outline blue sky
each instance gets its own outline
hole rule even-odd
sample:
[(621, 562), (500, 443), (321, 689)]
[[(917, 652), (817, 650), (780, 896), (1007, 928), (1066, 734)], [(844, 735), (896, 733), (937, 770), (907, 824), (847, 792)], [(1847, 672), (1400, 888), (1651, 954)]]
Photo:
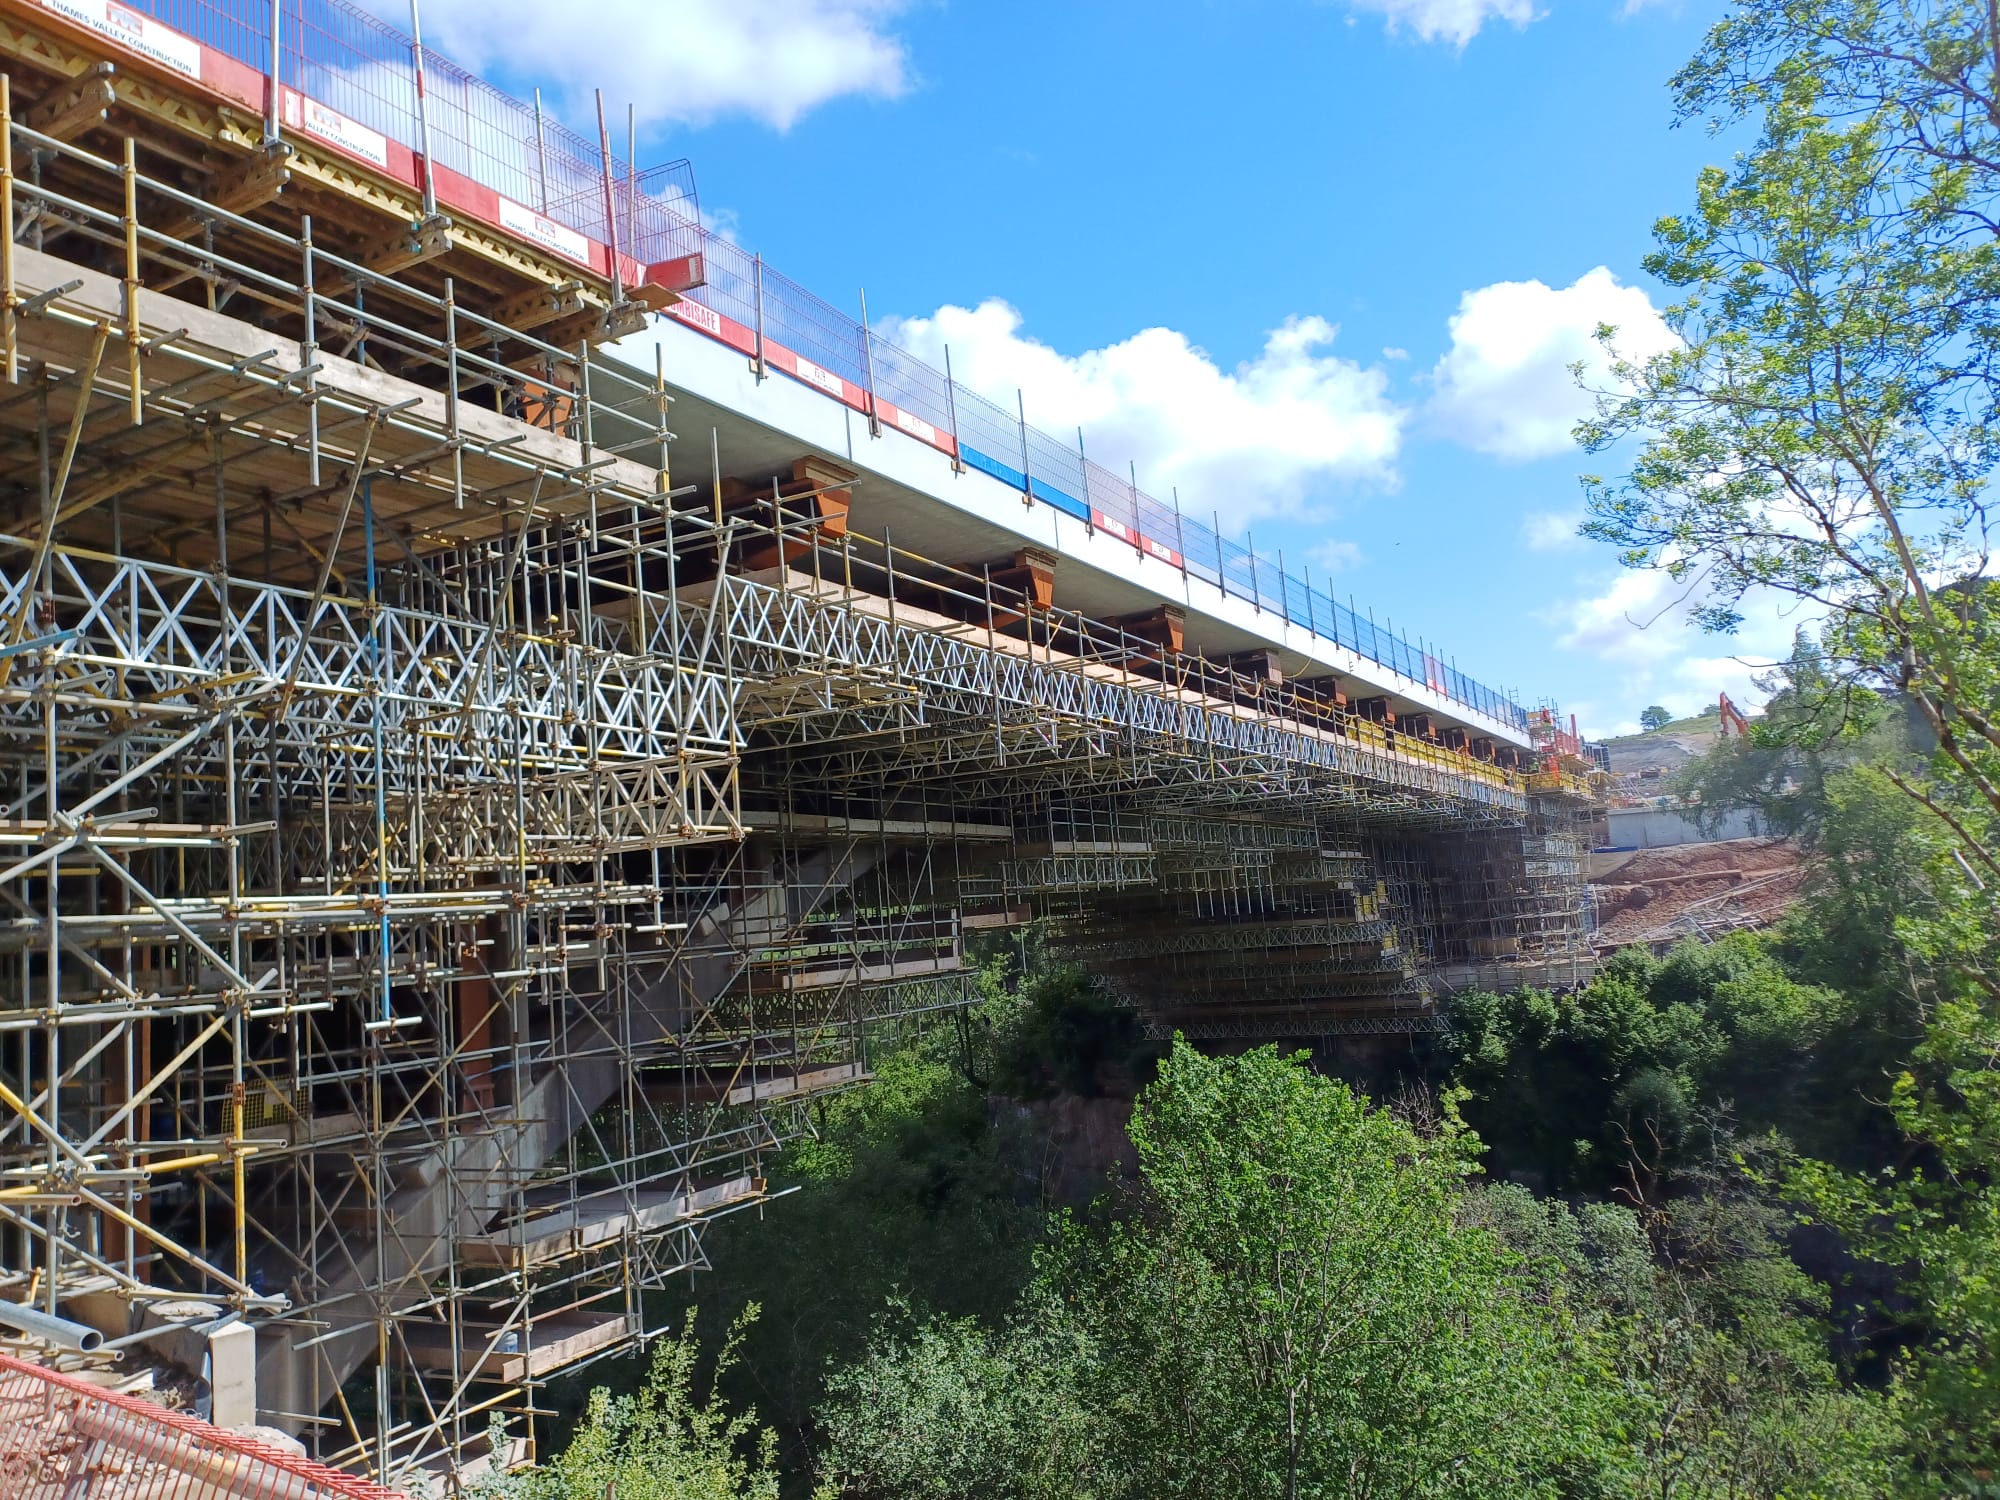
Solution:
[(1475, 677), (1577, 711), (1588, 732), (1629, 729), (1649, 702), (1691, 712), (1725, 688), (1742, 701), (1754, 665), (1783, 653), (1795, 622), (1755, 608), (1744, 637), (1722, 641), (1689, 631), (1658, 578), (1623, 572), (1610, 548), (1575, 539), (1580, 470), (1605, 467), (1565, 445), (1581, 399), (1563, 366), (1588, 350), (1587, 329), (1610, 320), (1633, 348), (1658, 347), (1661, 292), (1640, 271), (1654, 217), (1686, 207), (1697, 168), (1728, 150), (1697, 127), (1673, 130), (1667, 81), (1720, 11), (1714, 0), (1624, 6), (1621, 0), (1238, 0), (1234, 3), (898, 3), (894, 0), (605, 0), (555, 13), (540, 0), (428, 0), (424, 24), (442, 49), (513, 88), (539, 82), (580, 124), (591, 86), (640, 107), (641, 161), (690, 156), (707, 212), (772, 265), (838, 303), (865, 285), (873, 318), (922, 350), (948, 340), (960, 375), (1003, 391), (1026, 386), (1030, 419), (1059, 432), (1083, 422), (1093, 457), (1236, 522), (1376, 613), (1439, 644)]

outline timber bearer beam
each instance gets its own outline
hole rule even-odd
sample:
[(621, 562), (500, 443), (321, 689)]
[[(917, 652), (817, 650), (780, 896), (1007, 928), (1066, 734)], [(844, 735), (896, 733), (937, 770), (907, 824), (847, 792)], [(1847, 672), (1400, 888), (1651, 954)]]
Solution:
[[(220, 212), (242, 216), (278, 197), (291, 180), (290, 147), (280, 144), (258, 159), (218, 172), (204, 191), (204, 200)], [(197, 233), (212, 220), (212, 216), (193, 212), (164, 230), (168, 238), (185, 239)]]
[[(387, 238), (353, 259), (375, 273), (387, 277), (447, 254), (456, 247), (453, 221), (446, 215), (438, 214), (408, 222)], [(337, 279), (328, 283), (326, 291), (345, 290), (344, 281)]]
[(588, 308), (583, 281), (572, 279), (551, 286), (537, 287), (518, 296), (502, 308), (492, 320), (506, 327), (524, 332), (585, 312)]
[(69, 141), (105, 121), (109, 107), (117, 102), (117, 92), (112, 80), (116, 70), (113, 63), (101, 61), (94, 64), (81, 80), (25, 113), (22, 122), (27, 128), (54, 139)]

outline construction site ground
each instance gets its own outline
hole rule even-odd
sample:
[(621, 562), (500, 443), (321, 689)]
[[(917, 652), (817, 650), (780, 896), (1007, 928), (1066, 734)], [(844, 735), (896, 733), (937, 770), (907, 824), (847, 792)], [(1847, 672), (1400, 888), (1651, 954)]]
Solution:
[(1587, 872), (1600, 922), (1593, 942), (1599, 952), (1635, 944), (1661, 947), (1689, 936), (1715, 936), (1732, 931), (1765, 927), (1777, 921), (1798, 898), (1805, 873), (1799, 848), (1784, 839), (1743, 839), (1591, 855)]
[(1610, 770), (1614, 776), (1635, 775), (1649, 767), (1669, 772), (1677, 770), (1693, 758), (1713, 747), (1717, 739), (1718, 717), (1708, 715), (1675, 722), (1657, 731), (1608, 739), (1603, 742), (1608, 753)]

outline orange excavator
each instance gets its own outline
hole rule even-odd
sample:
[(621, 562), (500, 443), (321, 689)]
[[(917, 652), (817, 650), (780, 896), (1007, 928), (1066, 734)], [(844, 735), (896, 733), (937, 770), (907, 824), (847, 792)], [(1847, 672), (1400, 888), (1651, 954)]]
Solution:
[(1732, 735), (1747, 738), (1750, 732), (1747, 720), (1725, 692), (1719, 696), (1719, 737), (1727, 738)]

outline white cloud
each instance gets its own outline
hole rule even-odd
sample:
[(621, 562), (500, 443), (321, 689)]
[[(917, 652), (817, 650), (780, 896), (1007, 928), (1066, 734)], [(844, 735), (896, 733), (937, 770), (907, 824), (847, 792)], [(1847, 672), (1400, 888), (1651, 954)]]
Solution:
[(1359, 545), (1351, 541), (1330, 539), (1319, 542), (1305, 552), (1304, 561), (1314, 572), (1316, 577), (1333, 574), (1362, 566), (1367, 561)]
[(1531, 513), (1523, 520), (1522, 537), (1529, 550), (1540, 552), (1571, 550), (1587, 545), (1577, 531), (1584, 518), (1581, 511), (1561, 512), (1540, 511)]
[(1398, 346), (1385, 346), (1381, 352), (1383, 358), (1393, 361), (1406, 361), (1410, 358), (1408, 350)]
[(725, 243), (739, 244), (740, 217), (736, 209), (725, 206), (717, 208), (703, 203), (699, 208), (699, 221), (702, 227)]
[[(476, 73), (498, 72), (552, 88), (567, 98), (571, 116), (582, 119), (598, 86), (622, 120), (626, 101), (635, 101), (642, 121), (700, 123), (728, 115), (746, 115), (783, 130), (821, 103), (850, 94), (896, 98), (910, 86), (906, 48), (890, 28), (906, 0), (595, 0), (585, 15), (579, 8), (535, 0), (430, 0), (423, 12), (426, 43)], [(408, 11), (393, 0), (367, 0), (392, 24), (408, 28)]]
[(1383, 15), (1391, 34), (1407, 29), (1424, 41), (1442, 40), (1463, 48), (1489, 20), (1507, 22), (1520, 29), (1539, 16), (1533, 0), (1348, 0), (1354, 10)]
[[(1693, 714), (1725, 692), (1744, 708), (1760, 703), (1764, 696), (1753, 681), (1790, 655), (1795, 631), (1812, 625), (1818, 616), (1786, 597), (1767, 593), (1749, 596), (1740, 604), (1744, 624), (1731, 636), (1710, 635), (1688, 620), (1688, 610), (1704, 599), (1699, 585), (1677, 584), (1661, 571), (1622, 570), (1596, 590), (1548, 612), (1545, 617), (1559, 629), (1556, 647), (1596, 659), (1617, 671), (1620, 702), (1606, 707), (1605, 718), (1620, 723), (1648, 704), (1660, 703), (1679, 715)], [(1589, 733), (1618, 732), (1598, 720), (1585, 726)]]
[(1602, 386), (1608, 379), (1603, 353), (1593, 335), (1601, 324), (1617, 328), (1616, 348), (1625, 357), (1640, 358), (1667, 348), (1672, 337), (1642, 289), (1623, 286), (1608, 269), (1600, 265), (1565, 288), (1553, 289), (1540, 281), (1502, 282), (1464, 293), (1450, 324), (1452, 345), (1431, 372), (1434, 388), (1427, 414), (1433, 425), (1462, 445), (1502, 459), (1521, 460), (1550, 456), (1572, 448), (1572, 428), (1591, 411), (1591, 395), (1579, 385), (1570, 368), (1581, 361), (1586, 380)]
[(1556, 643), (1564, 649), (1577, 650), (1628, 668), (1653, 670), (1687, 654), (1691, 629), (1685, 622), (1684, 588), (1661, 572), (1628, 570), (1618, 573), (1601, 592), (1571, 602), (1564, 620), (1567, 628)]
[(1198, 517), (1219, 510), (1225, 531), (1235, 532), (1264, 515), (1297, 511), (1315, 487), (1330, 480), (1392, 482), (1407, 412), (1390, 397), (1386, 372), (1329, 353), (1337, 329), (1319, 317), (1293, 317), (1269, 334), (1258, 356), (1226, 370), (1179, 331), (1149, 328), (1105, 347), (1069, 356), (1022, 333), (1022, 314), (1002, 300), (990, 299), (972, 309), (948, 304), (929, 317), (885, 320), (882, 334), (940, 369), (948, 344), (954, 378), (1012, 413), (1021, 390), (1029, 422), (1065, 441), (1081, 426), (1088, 455), (1118, 473), (1135, 460), (1139, 487), (1165, 501), (1177, 486), (1183, 506)]

